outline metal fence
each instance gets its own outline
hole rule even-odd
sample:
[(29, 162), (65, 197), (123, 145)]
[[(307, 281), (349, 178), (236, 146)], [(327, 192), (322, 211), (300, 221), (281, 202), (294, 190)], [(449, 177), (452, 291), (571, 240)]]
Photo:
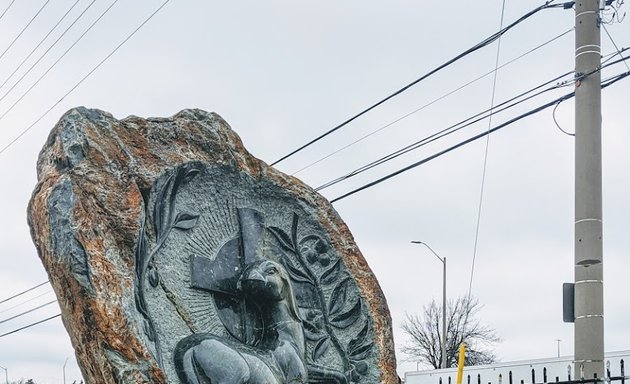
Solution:
[[(543, 368), (537, 375), (536, 369), (531, 368), (531, 382), (524, 379), (514, 380), (512, 371), (508, 372), (507, 378), (504, 378), (502, 374), (498, 374), (498, 384), (576, 384), (608, 384), (612, 382), (620, 384), (625, 384), (628, 378), (625, 374), (625, 366), (624, 359), (619, 360), (619, 375), (611, 375), (611, 365), (609, 360), (606, 365), (606, 374), (604, 378), (598, 378), (596, 375), (592, 378), (585, 378), (583, 374), (580, 374), (580, 379), (576, 379), (572, 378), (571, 365), (567, 365), (567, 374), (566, 379), (561, 380), (560, 376), (548, 377), (547, 368)], [(482, 383), (481, 374), (477, 374), (476, 377), (469, 374), (465, 376), (464, 382), (467, 384), (485, 384), (487, 383)], [(439, 378), (439, 384), (453, 384), (450, 376), (448, 376), (447, 383), (443, 383), (442, 377)], [(491, 381), (486, 384), (494, 384)]]

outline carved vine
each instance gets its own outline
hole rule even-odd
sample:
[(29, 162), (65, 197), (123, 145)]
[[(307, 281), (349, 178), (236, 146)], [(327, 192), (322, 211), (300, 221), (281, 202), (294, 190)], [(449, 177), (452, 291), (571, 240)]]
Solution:
[[(163, 182), (157, 182), (152, 210), (148, 210), (147, 198), (143, 203), (144, 216), (141, 224), (139, 239), (135, 253), (136, 262), (135, 267), (136, 280), (135, 289), (135, 300), (136, 306), (144, 320), (144, 331), (149, 340), (155, 344), (156, 358), (160, 367), (164, 368), (159, 336), (156, 331), (155, 325), (147, 306), (145, 295), (145, 282), (148, 281), (151, 287), (156, 288), (160, 283), (160, 277), (154, 262), (154, 256), (161, 248), (170, 234), (175, 229), (185, 231), (195, 227), (200, 215), (186, 212), (175, 212), (175, 200), (180, 187), (194, 178), (200, 171), (195, 165), (186, 165), (169, 174)], [(150, 249), (147, 228), (147, 222), (149, 215), (152, 219), (154, 239), (154, 246)]]
[[(366, 359), (370, 356), (373, 345), (373, 341), (367, 336), (370, 331), (370, 323), (368, 319), (361, 316), (363, 301), (361, 297), (357, 296), (353, 299), (349, 292), (352, 288), (352, 278), (342, 268), (342, 262), (340, 258), (331, 264), (331, 259), (328, 253), (330, 247), (322, 238), (316, 235), (308, 235), (298, 240), (298, 233), (299, 217), (294, 213), (290, 235), (280, 228), (276, 227), (267, 227), (277, 240), (282, 249), (294, 254), (300, 266), (296, 266), (286, 255), (281, 255), (281, 261), (294, 282), (305, 283), (313, 286), (317, 294), (321, 310), (311, 309), (303, 320), (305, 337), (315, 344), (312, 352), (311, 359), (315, 364), (332, 346), (341, 357), (346, 374), (351, 381), (356, 381), (361, 376), (366, 374), (368, 370)], [(337, 334), (337, 330), (344, 330), (360, 320), (364, 323), (360, 330), (347, 345), (343, 345)], [(332, 289), (330, 300), (326, 300), (324, 290)], [(323, 267), (317, 269), (311, 267), (317, 263)], [(316, 273), (318, 269), (322, 272)]]

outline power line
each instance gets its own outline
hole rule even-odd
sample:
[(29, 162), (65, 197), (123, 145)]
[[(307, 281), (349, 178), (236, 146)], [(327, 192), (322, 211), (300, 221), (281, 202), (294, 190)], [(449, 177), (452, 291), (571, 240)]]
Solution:
[[(336, 202), (363, 190), (369, 188), (400, 174), (416, 167), (441, 156), (458, 148), (477, 140), (506, 126), (532, 114), (542, 111), (543, 109), (560, 101), (566, 96), (557, 99), (552, 102), (537, 108), (508, 121), (488, 131), (483, 132), (446, 149), (410, 165), (376, 180), (351, 191), (332, 200), (331, 203)], [(570, 96), (574, 96), (572, 92)]]
[(470, 54), (490, 44), (514, 27), (540, 11), (549, 8), (555, 8), (564, 5), (551, 5), (552, 0), (536, 8), (522, 16), (511, 24), (477, 44), (437, 67), (410, 83), (374, 104), (321, 135), (310, 141), (286, 155), (271, 164), (273, 166), (297, 153), (334, 132), (340, 129), (363, 115), (404, 92), (427, 78)]
[(39, 287), (44, 285), (49, 282), (48, 280), (46, 281), (41, 283), (24, 291), (23, 291), (12, 296), (7, 298), (0, 301), (0, 304), (8, 301), (27, 293)]
[(171, 0), (166, 0), (130, 34), (115, 48), (78, 82), (44, 113), (10, 142), (1, 149), (0, 150), (0, 155), (3, 153), (22, 137), (49, 113), (90, 76), (116, 52), (133, 36), (150, 20)]
[[(344, 175), (330, 181), (314, 189), (317, 191), (324, 189), (355, 176), (359, 174), (398, 157), (432, 142), (458, 131), (484, 119), (488, 117), (483, 115), (487, 113), (491, 110), (489, 108), (470, 117), (408, 145), (391, 153), (354, 170)], [(588, 76), (597, 70), (574, 79), (570, 82), (566, 81), (556, 83), (554, 86), (543, 89), (546, 86), (574, 72), (573, 70), (556, 77), (499, 104), (494, 108), (503, 107), (494, 113), (502, 112), (514, 106), (538, 96), (546, 92), (569, 85)], [(627, 58), (622, 58), (614, 61), (602, 66), (601, 69), (620, 63)], [(519, 99), (537, 90), (541, 90), (521, 100)]]
[[(0, 101), (2, 101), (33, 69), (50, 51), (65, 35), (91, 7), (97, 0), (92, 0), (88, 5), (73, 21), (64, 31), (48, 48), (31, 66), (1, 98), (0, 96)], [(91, 25), (77, 40), (52, 66), (54, 67), (61, 58), (82, 38), (84, 34), (88, 32), (94, 25)], [(40, 77), (36, 83), (53, 68), (51, 67)], [(0, 88), (2, 88), (14, 73), (13, 72), (1, 86), (0, 84)], [(102, 17), (109, 9), (109, 8), (100, 16)], [(93, 23), (97, 23), (100, 19), (100, 17)]]
[(27, 303), (35, 300), (41, 297), (53, 292), (53, 290), (48, 290), (48, 291), (33, 297), (29, 299), (12, 306), (4, 309), (2, 310), (0, 310), (0, 313), (3, 313), (11, 310), (21, 306)]
[(48, 302), (20, 313), (0, 321), (0, 324), (4, 323), (9, 321), (20, 317), (33, 312), (44, 307), (54, 303), (58, 301), (57, 300), (53, 300)]
[(11, 331), (0, 335), (0, 338), (16, 333), (23, 330), (34, 326), (48, 321), (60, 316), (62, 314), (58, 314), (33, 323), (27, 325)]
[[(572, 92), (518, 116), (489, 130), (474, 136), (446, 149), (412, 164), (371, 182), (329, 201), (333, 203), (381, 183), (391, 178), (414, 168), (470, 143), (497, 131), (524, 118), (537, 113), (561, 101), (574, 97), (575, 93)], [(602, 89), (607, 87), (626, 77), (630, 76), (630, 72), (626, 72), (614, 77), (605, 83), (602, 83)]]
[(556, 118), (556, 111), (559, 106), (562, 102), (562, 100), (555, 105), (553, 110), (552, 113), (552, 117), (555, 124), (558, 129), (563, 133), (569, 136), (575, 136), (575, 133), (571, 133), (563, 129), (559, 124)]
[[(606, 57), (608, 58), (602, 61), (602, 65), (606, 64), (615, 57), (618, 56), (620, 56), (625, 52), (629, 50), (630, 50), (630, 47), (626, 47), (628, 48), (623, 48), (620, 50), (619, 50), (616, 52), (603, 56), (601, 57)], [(626, 58), (622, 59), (621, 60), (621, 61), (625, 61), (628, 59)]]
[(44, 42), (66, 17), (75, 7), (79, 2), (81, 0), (76, 0), (66, 12), (59, 20), (41, 40), (22, 61), (0, 86), (1, 89), (17, 72), (33, 54)]
[(3, 58), (8, 51), (22, 35), (26, 30), (32, 23), (48, 4), (51, 0), (46, 0), (46, 1), (37, 12), (31, 19), (27, 24), (8, 46), (0, 56), (0, 60)]
[[(483, 200), (485, 188), (485, 182), (487, 173), (487, 169), (489, 149), (490, 135), (486, 135), (481, 182), (478, 205), (473, 252), (467, 299), (467, 306), (470, 305), (476, 258), (477, 254), (479, 236), (483, 204)], [(497, 78), (498, 71), (495, 71), (493, 81), (491, 97), (490, 110), (491, 111), (488, 118), (488, 130), (491, 130), (492, 123), (493, 111), (496, 92)], [(498, 39), (495, 63), (495, 68), (498, 68), (501, 45), (501, 39)], [(500, 23), (499, 29), (502, 29), (504, 18), (506, 1), (502, 0)], [(463, 326), (466, 327), (468, 319), (469, 311), (467, 307), (466, 314)]]
[[(519, 94), (497, 105), (494, 112), (490, 109), (485, 110), (456, 123), (446, 128), (434, 133), (378, 159), (367, 164), (343, 176), (339, 177), (320, 186), (315, 189), (317, 192), (380, 165), (437, 140), (454, 133), (487, 118), (486, 114), (495, 114), (506, 110), (542, 94), (566, 85), (567, 81), (560, 82), (543, 90), (544, 87), (557, 81), (573, 73), (573, 71), (569, 71), (535, 87)], [(539, 91), (521, 100), (518, 100), (537, 90)]]
[[(612, 43), (618, 54), (621, 54), (621, 51), (617, 45), (606, 27), (605, 23), (602, 23), (603, 28), (606, 34)], [(630, 71), (630, 67), (626, 61), (624, 59), (624, 63), (627, 69)]]
[(516, 57), (504, 63), (497, 68), (494, 69), (479, 76), (431, 101), (402, 116), (383, 126), (336, 150), (303, 167), (292, 173), (293, 176), (329, 158), (385, 129), (390, 127), (420, 111), (467, 87), (482, 79), (511, 64), (526, 56), (564, 36), (571, 32), (574, 28), (572, 27), (566, 31)]
[(15, 0), (12, 0), (5, 10), (0, 15), (0, 20), (2, 19), (11, 7), (14, 4)]
[[(35, 82), (27, 89), (25, 93), (14, 102), (0, 117), (0, 121), (34, 88), (61, 60), (105, 15), (119, 0), (114, 0), (88, 28), (75, 41)], [(39, 61), (38, 60), (0, 99), (1, 102), (30, 71)], [(86, 10), (97, 0), (93, 0), (86, 9)], [(45, 55), (52, 47), (52, 46), (43, 54)], [(56, 43), (60, 39), (57, 39)], [(39, 59), (43, 58), (43, 56)]]

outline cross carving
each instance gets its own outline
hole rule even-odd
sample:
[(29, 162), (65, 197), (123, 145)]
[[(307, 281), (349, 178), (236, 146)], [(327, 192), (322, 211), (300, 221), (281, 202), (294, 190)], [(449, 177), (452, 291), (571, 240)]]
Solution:
[(254, 261), (262, 258), (262, 248), (264, 237), (264, 218), (260, 212), (250, 208), (238, 208), (237, 210), (240, 236), (229, 241), (219, 250), (214, 260), (204, 257), (192, 255), (191, 260), (191, 284), (193, 288), (204, 290), (214, 293), (220, 293), (234, 296), (238, 296), (237, 282), (245, 266)]

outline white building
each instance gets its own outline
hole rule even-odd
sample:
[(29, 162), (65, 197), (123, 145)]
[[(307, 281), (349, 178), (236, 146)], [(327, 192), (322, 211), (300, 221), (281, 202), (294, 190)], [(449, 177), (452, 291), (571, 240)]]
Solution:
[[(522, 361), (500, 363), (489, 365), (464, 367), (462, 384), (524, 384), (553, 382), (579, 379), (579, 371), (576, 377), (573, 367), (572, 355), (564, 357)], [(405, 384), (456, 384), (457, 368), (406, 372), (404, 379)], [(623, 375), (622, 371), (624, 362), (630, 362), (630, 349), (625, 351), (611, 352), (605, 354), (606, 366), (609, 371), (609, 375), (614, 377)]]

